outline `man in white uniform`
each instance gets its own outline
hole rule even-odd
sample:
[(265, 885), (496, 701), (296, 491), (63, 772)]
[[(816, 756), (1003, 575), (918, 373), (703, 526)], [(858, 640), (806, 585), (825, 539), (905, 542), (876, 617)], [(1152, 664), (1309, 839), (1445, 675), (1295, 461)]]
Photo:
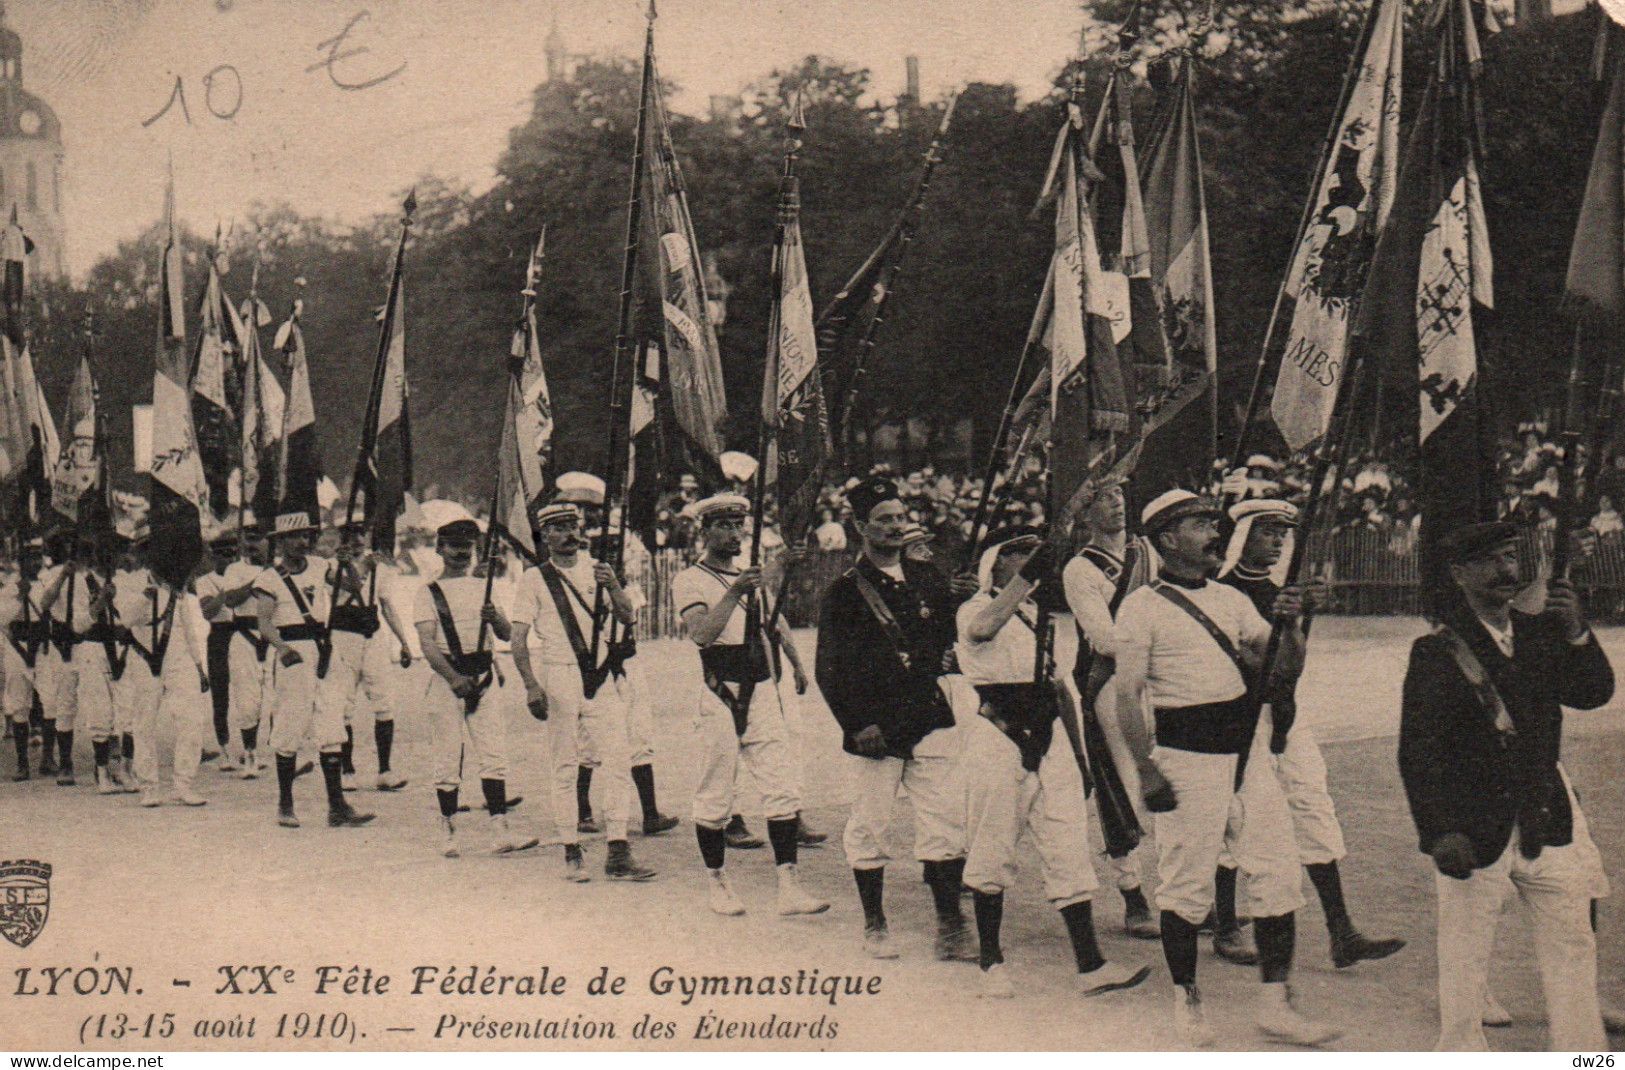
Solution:
[(604, 808), (608, 848), (604, 872), (609, 879), (644, 881), (657, 875), (632, 858), (627, 838), (627, 815), (631, 791), (627, 713), (623, 698), (601, 669), (602, 641), (593, 649), (592, 639), (600, 633), (593, 620), (601, 586), (603, 600), (622, 625), (631, 626), (637, 618), (614, 570), (583, 552), (582, 514), (574, 503), (552, 503), (537, 511), (535, 522), (549, 559), (521, 577), (511, 635), (515, 665), (525, 685), (531, 715), (547, 722), (551, 756), (549, 781), (554, 819), (565, 848), (566, 880), (587, 881), (575, 812), (575, 782), (579, 764), (578, 733), (584, 721), (608, 782)]
[(378, 554), (367, 551), (367, 531), (362, 523), (352, 523), (341, 530), (335, 575), (331, 621), (332, 664), (320, 688), (319, 702), (335, 705), (342, 710), (346, 739), (341, 749), (342, 780), (345, 791), (357, 790), (356, 774), (353, 762), (355, 712), (359, 704), (371, 709), (378, 768), (375, 784), (379, 791), (398, 791), (408, 780), (391, 770), (394, 724), (389, 673), (396, 661), (391, 652), (406, 643), (405, 631), (387, 595), (394, 571)]
[[(782, 672), (775, 670), (779, 651), (800, 671), (798, 658), (788, 628), (780, 618), (777, 637), (767, 636), (765, 599), (760, 595), (761, 569), (735, 570), (734, 562), (750, 509), (749, 499), (724, 493), (689, 507), (705, 539), (705, 557), (673, 579), (672, 596), (686, 635), (699, 648), (704, 687), (699, 690), (696, 726), (700, 745), (700, 771), (695, 792), (693, 815), (701, 857), (710, 877), (710, 908), (730, 917), (746, 910), (725, 879), (726, 829), (729, 822), (738, 767), (745, 764), (762, 792), (778, 876), (778, 909), (781, 916), (826, 912), (830, 904), (807, 894), (796, 880), (798, 836), (799, 780), (785, 718)], [(755, 624), (762, 634), (747, 635), (750, 617), (747, 604), (753, 595), (760, 599)]]
[(141, 535), (126, 544), (120, 569), (114, 574), (113, 620), (124, 646), (122, 668), (112, 680), (112, 690), (116, 743), (121, 743), (123, 767), (110, 745), (108, 781), (97, 786), (103, 793), (134, 792), (140, 789), (135, 770), (135, 736), (138, 722), (150, 712), (156, 710), (160, 696), (159, 675), (162, 665), (158, 643), (163, 615), (157, 583), (146, 563), (146, 534)]
[[(1214, 904), (1214, 875), (1223, 850), (1249, 875), (1246, 887), (1252, 909), (1262, 983), (1255, 1020), (1266, 1036), (1294, 1043), (1319, 1046), (1336, 1039), (1340, 1032), (1297, 1013), (1286, 989), (1294, 952), (1296, 911), (1305, 904), (1291, 818), (1269, 748), (1269, 723), (1250, 696), (1251, 678), (1261, 664), (1272, 629), (1242, 592), (1209, 579), (1222, 563), (1219, 503), (1178, 489), (1156, 498), (1143, 509), (1142, 524), (1162, 560), (1157, 580), (1126, 597), (1117, 618), (1117, 673), (1119, 710), (1141, 710), (1148, 694), (1155, 708), (1155, 750), (1143, 718), (1127, 716), (1117, 720), (1138, 767), (1146, 807), (1156, 815), (1162, 944), (1175, 987), (1174, 1022), (1183, 1039), (1200, 1047), (1214, 1043), (1196, 983), (1197, 933)], [(1302, 666), (1301, 592), (1289, 587), (1275, 600), (1276, 617), (1287, 622), (1277, 671), (1291, 675)]]
[(44, 633), (36, 600), (42, 563), (42, 544), (32, 539), (20, 548), (16, 571), (8, 575), (0, 589), (0, 621), (6, 629), (3, 651), (4, 685), (3, 699), (4, 713), (10, 724), (16, 757), (13, 781), (27, 781), (30, 777), (29, 724), (35, 693), (38, 656)]
[(999, 942), (1005, 895), (1017, 876), (1016, 847), (1023, 833), (1030, 830), (1039, 856), (1046, 897), (1062, 915), (1073, 947), (1082, 993), (1091, 996), (1136, 986), (1150, 975), (1150, 966), (1134, 967), (1107, 961), (1097, 943), (1091, 904), (1099, 884), (1092, 864), (1082, 772), (1063, 735), (1054, 731), (1058, 713), (1051, 681), (1036, 679), (1038, 608), (1029, 596), (1046, 574), (1052, 574), (1049, 553), (1035, 533), (1018, 527), (992, 536), (978, 566), (979, 591), (957, 610), (958, 660), (961, 671), (980, 696), (979, 713), (964, 726), (964, 763), (968, 794), (966, 886), (973, 889), (984, 996), (1006, 998), (1015, 995)]
[(211, 636), (226, 636), (227, 688), (229, 692), (229, 718), (237, 724), (243, 753), (241, 778), (255, 780), (263, 768), (258, 746), (263, 711), (267, 703), (272, 666), (267, 656), (270, 647), (259, 634), (255, 582), (271, 563), (268, 543), (262, 531), (255, 525), (245, 525), (239, 538), (238, 557), (219, 571), (201, 576), (196, 583), (202, 610), (210, 622)]
[[(54, 717), (55, 743), (58, 749), (58, 785), (70, 786), (76, 783), (72, 755), (76, 722), (82, 713), (92, 731), (106, 731), (112, 718), (106, 651), (99, 645), (80, 651), (81, 640), (112, 599), (105, 572), (98, 571), (96, 540), (90, 536), (66, 536), (59, 541), (65, 549), (71, 547), (72, 557), (42, 574), (41, 616), (49, 618), (51, 639), (36, 668), (49, 727)], [(45, 746), (50, 747), (52, 737), (47, 733)]]
[(341, 746), (344, 740), (342, 709), (318, 702), (320, 680), (328, 666), (327, 616), (330, 608), (331, 563), (310, 554), (316, 527), (305, 512), (278, 515), (276, 527), (277, 566), (264, 570), (255, 582), (259, 632), (275, 652), (271, 684), (276, 709), (271, 741), (275, 751), (278, 783), (278, 824), (289, 829), (300, 827), (294, 808), (293, 791), (299, 747), (307, 741), (317, 747), (329, 804), (328, 823), (331, 827), (356, 827), (370, 822), (374, 815), (355, 810), (343, 799)]
[(135, 768), (143, 807), (159, 807), (165, 802), (160, 790), (160, 734), (173, 731), (173, 800), (188, 807), (204, 806), (207, 800), (194, 789), (195, 776), (201, 760), (210, 712), (202, 614), (196, 596), (187, 590), (176, 590), (160, 583), (157, 592), (163, 608), (153, 640), (152, 657), (158, 666), (156, 687), (145, 690), (141, 697), (145, 701), (134, 710)]
[(1154, 870), (1154, 847), (1147, 832), (1151, 822), (1138, 813), (1131, 788), (1123, 781), (1132, 775), (1132, 758), (1123, 747), (1113, 753), (1111, 743), (1122, 738), (1115, 724), (1118, 713), (1114, 675), (1116, 648), (1114, 613), (1132, 585), (1150, 571), (1140, 559), (1144, 543), (1137, 543), (1133, 561), (1129, 560), (1124, 492), (1120, 481), (1092, 487), (1081, 516), (1090, 540), (1062, 571), (1064, 595), (1078, 632), (1078, 651), (1072, 679), (1081, 703), (1094, 694), (1093, 709), (1083, 709), (1083, 738), (1095, 784), (1094, 801), (1109, 864), (1125, 904), (1125, 928), (1128, 934), (1139, 939), (1160, 939), (1160, 928), (1142, 889), (1141, 869)]
[(536, 837), (519, 838), (508, 827), (506, 789), (506, 711), (497, 700), (490, 632), (506, 639), (511, 625), (486, 599), (486, 579), (471, 574), (480, 533), (473, 519), (459, 519), (442, 526), (437, 532), (437, 549), (445, 564), (444, 573), (417, 593), (413, 617), (424, 655), (433, 670), (424, 696), (430, 723), (443, 855), (451, 858), (460, 855), (455, 826), (465, 751), (472, 750), (492, 830), (492, 853), (505, 854), (538, 846)]
[(236, 531), (226, 531), (209, 543), (203, 569), (192, 582), (208, 627), (206, 651), (215, 738), (220, 750), (218, 769), (223, 772), (235, 771), (238, 767), (231, 754), (233, 742), (230, 727), (230, 649), (235, 633), (234, 612), (221, 597), (226, 588), (228, 572), (238, 556), (239, 539)]

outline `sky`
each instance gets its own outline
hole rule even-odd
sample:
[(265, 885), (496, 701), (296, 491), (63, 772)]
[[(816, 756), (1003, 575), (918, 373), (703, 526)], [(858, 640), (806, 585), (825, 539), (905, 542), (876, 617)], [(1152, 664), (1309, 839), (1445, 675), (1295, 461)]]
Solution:
[[(24, 37), (24, 85), (52, 106), (63, 124), (65, 148), (64, 193), (69, 269), (79, 278), (100, 258), (153, 223), (161, 210), (164, 175), (173, 157), (179, 216), (199, 233), (230, 225), (257, 203), (289, 203), (302, 213), (352, 223), (391, 209), (395, 196), (427, 172), (485, 189), (511, 129), (526, 118), (531, 90), (546, 77), (544, 42), (555, 19), (571, 53), (596, 56), (640, 54), (645, 0), (9, 0), (5, 20)], [(1013, 82), (1027, 98), (1043, 93), (1075, 47), (1084, 16), (1077, 0), (661, 0), (656, 40), (663, 76), (680, 87), (675, 110), (702, 115), (712, 94), (729, 94), (811, 53), (871, 69), (876, 97), (890, 100), (904, 87), (904, 56), (920, 56), (924, 95), (930, 100), (970, 81)]]

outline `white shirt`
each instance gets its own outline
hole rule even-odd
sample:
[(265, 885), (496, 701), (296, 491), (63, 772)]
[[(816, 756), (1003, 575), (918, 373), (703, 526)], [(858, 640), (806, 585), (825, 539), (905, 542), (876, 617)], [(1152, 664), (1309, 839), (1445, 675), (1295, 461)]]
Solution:
[(957, 654), (961, 673), (972, 684), (1029, 683), (1034, 682), (1036, 663), (1036, 638), (1030, 621), (1036, 620), (1037, 608), (1031, 600), (1025, 600), (1017, 611), (991, 640), (979, 643), (969, 638), (970, 625), (980, 613), (993, 603), (996, 595), (983, 589), (959, 607), (956, 618), (958, 633)]
[(151, 651), (155, 643), (154, 625), (161, 617), (168, 597), (160, 591), (156, 603), (148, 591), (156, 588), (149, 569), (141, 568), (133, 571), (119, 570), (114, 576), (115, 591), (112, 607), (115, 622), (129, 629), (143, 649)]
[[(326, 622), (331, 604), (330, 574), (331, 562), (313, 555), (307, 558), (304, 570), (291, 577), (304, 599), (311, 617), (318, 622)], [(254, 584), (255, 594), (268, 594), (276, 600), (274, 623), (280, 629), (304, 623), (304, 616), (294, 601), (281, 572), (275, 566), (261, 571)]]
[[(463, 576), (435, 581), (444, 595), (463, 653), (471, 653), (476, 650), (479, 637), (481, 611), (484, 603), (485, 581), (483, 577)], [(415, 597), (412, 618), (414, 626), (425, 623), (432, 624), (436, 643), (448, 655), (451, 651), (429, 585), (425, 584), (418, 591)], [(491, 649), (490, 639), (495, 637), (488, 635), (486, 649)]]
[[(1159, 708), (1175, 708), (1229, 701), (1244, 695), (1246, 685), (1235, 663), (1201, 624), (1159, 592), (1154, 584), (1137, 589), (1126, 597), (1117, 616), (1116, 630), (1119, 664), (1146, 661), (1148, 686), (1153, 704)], [(1245, 593), (1226, 584), (1209, 581), (1199, 588), (1177, 588), (1207, 614), (1238, 648), (1267, 640), (1271, 629)]]
[[(577, 659), (550, 589), (539, 568), (527, 568), (519, 582), (511, 620), (515, 625), (524, 624), (530, 628), (526, 643), (532, 657), (547, 665), (576, 665)], [(591, 644), (593, 633), (593, 609), (596, 604), (597, 582), (594, 573), (595, 560), (584, 551), (578, 553), (574, 567), (558, 570), (565, 581), (564, 594), (574, 613), (583, 640)]]
[[(739, 574), (738, 570), (714, 570), (710, 566), (697, 563), (679, 573), (672, 582), (673, 606), (680, 618), (690, 609), (700, 607), (706, 610), (719, 603)], [(746, 623), (745, 600), (741, 599), (736, 605), (725, 626), (713, 641), (713, 645), (743, 645), (746, 640)]]
[(1109, 606), (1116, 593), (1116, 586), (1094, 562), (1078, 555), (1066, 564), (1062, 577), (1065, 599), (1091, 650), (1100, 656), (1115, 656), (1117, 647), (1116, 630)]

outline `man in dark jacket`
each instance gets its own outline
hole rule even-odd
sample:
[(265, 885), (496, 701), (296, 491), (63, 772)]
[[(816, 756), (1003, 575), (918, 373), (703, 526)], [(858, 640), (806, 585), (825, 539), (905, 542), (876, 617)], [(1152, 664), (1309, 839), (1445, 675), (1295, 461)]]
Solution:
[(965, 788), (959, 764), (960, 746), (950, 705), (939, 681), (956, 637), (953, 599), (945, 579), (930, 565), (901, 558), (908, 516), (891, 481), (877, 476), (847, 493), (864, 549), (853, 567), (832, 583), (823, 600), (816, 663), (816, 681), (843, 733), (843, 749), (857, 757), (856, 789), (843, 840), (865, 915), (865, 948), (875, 958), (894, 958), (883, 907), (884, 867), (889, 859), (884, 842), (900, 786), (905, 787), (915, 809), (915, 852), (933, 892), (938, 918), (937, 958), (976, 960), (959, 902), (964, 865)]
[(1436, 864), (1441, 1030), (1437, 1050), (1486, 1050), (1480, 1015), (1496, 925), (1507, 894), (1515, 887), (1533, 914), (1537, 957), (1547, 1001), (1552, 1050), (1607, 1050), (1596, 990), (1596, 943), (1588, 918), (1588, 903), (1600, 879), (1600, 861), (1559, 761), (1564, 705), (1587, 710), (1605, 704), (1613, 695), (1614, 679), (1608, 660), (1582, 616), (1578, 597), (1566, 580), (1551, 580), (1544, 614), (1535, 617), (1510, 606), (1522, 588), (1515, 529), (1509, 524), (1472, 524), (1447, 535), (1439, 545), (1454, 585), (1442, 625), (1414, 642), (1404, 687), (1398, 762), (1422, 849)]

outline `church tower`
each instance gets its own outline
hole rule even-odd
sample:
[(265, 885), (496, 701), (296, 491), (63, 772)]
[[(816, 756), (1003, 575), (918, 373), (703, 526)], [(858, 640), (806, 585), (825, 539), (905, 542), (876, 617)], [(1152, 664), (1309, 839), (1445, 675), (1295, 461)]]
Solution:
[(22, 38), (4, 22), (4, 5), (0, 2), (0, 214), (7, 218), (15, 205), (23, 230), (36, 246), (28, 267), (36, 277), (64, 279), (67, 274), (62, 207), (62, 167), (64, 154), (59, 120), (47, 104), (24, 89)]

